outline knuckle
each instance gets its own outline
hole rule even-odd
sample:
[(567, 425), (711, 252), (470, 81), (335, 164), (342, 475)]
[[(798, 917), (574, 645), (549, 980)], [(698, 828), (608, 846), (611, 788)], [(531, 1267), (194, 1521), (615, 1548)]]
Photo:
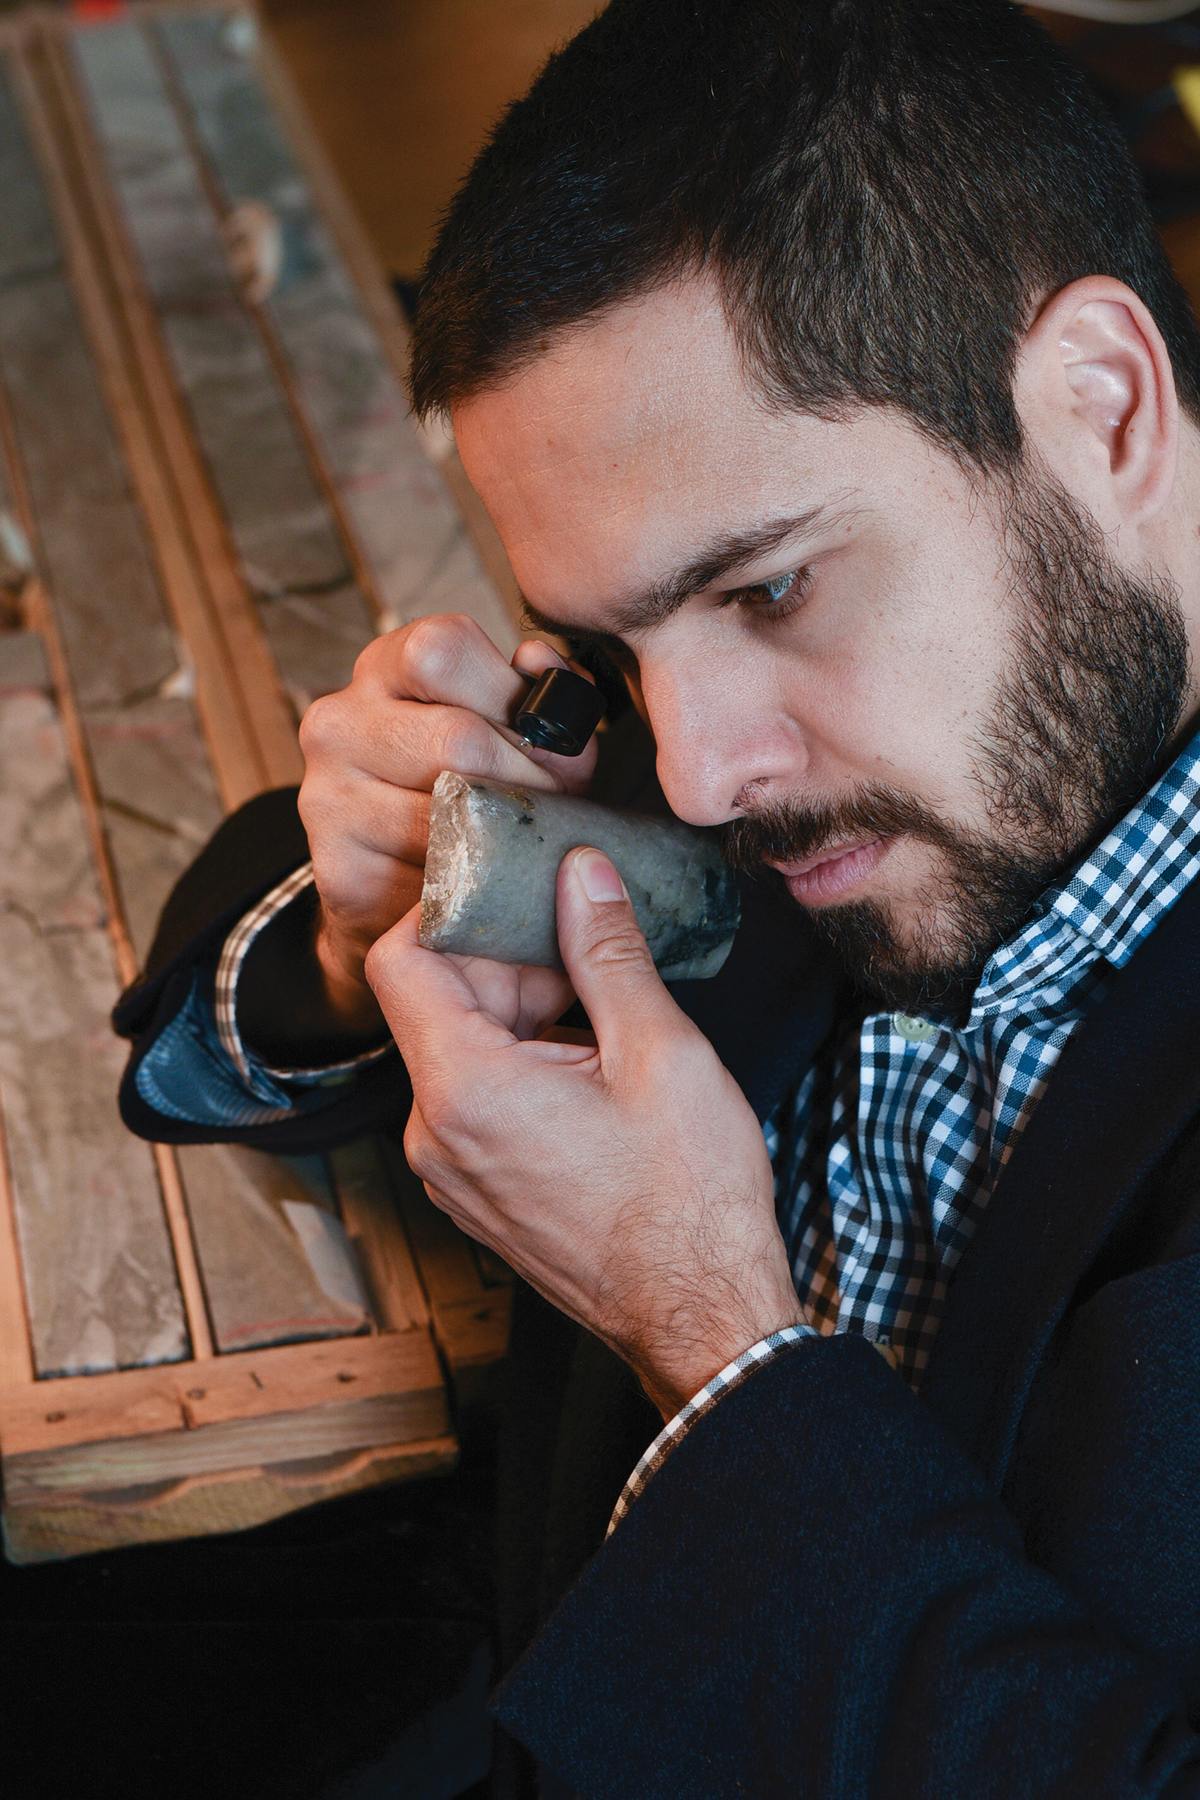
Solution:
[(340, 720), (340, 708), (337, 694), (326, 694), (312, 701), (306, 709), (301, 719), (299, 729), (299, 744), (306, 759), (317, 758), (332, 748), (338, 739)]
[(444, 766), (465, 774), (487, 774), (495, 764), (495, 742), (491, 729), (481, 717), (461, 709), (448, 709), (441, 733), (441, 753)]
[(365, 977), (373, 992), (378, 996), (387, 995), (390, 987), (392, 970), (392, 952), (385, 935), (372, 944), (365, 957), (363, 967)]
[(306, 777), (300, 788), (297, 801), (297, 809), (301, 822), (310, 841), (310, 851), (312, 847), (312, 836), (320, 825), (322, 810), (317, 789), (311, 778)]
[(427, 1131), (413, 1114), (410, 1118), (403, 1137), (404, 1154), (409, 1167), (421, 1181), (432, 1180), (438, 1171), (432, 1145)]
[(394, 649), (397, 641), (402, 635), (402, 627), (383, 634), (369, 641), (358, 654), (353, 665), (352, 674), (352, 683), (373, 677), (377, 665), (386, 659)]
[(470, 651), (473, 641), (473, 632), (478, 629), (464, 614), (435, 614), (421, 618), (407, 628), (402, 651), (403, 666), (409, 686), (420, 692), (435, 696), (453, 680)]

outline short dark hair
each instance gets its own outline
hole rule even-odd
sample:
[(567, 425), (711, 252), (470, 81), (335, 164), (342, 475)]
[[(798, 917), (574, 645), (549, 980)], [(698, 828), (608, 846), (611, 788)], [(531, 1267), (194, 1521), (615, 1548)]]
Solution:
[(1109, 274), (1136, 291), (1159, 324), (1171, 357), (1183, 407), (1200, 420), (1200, 330), (1157, 236), (1130, 151), (1085, 79), (1038, 26), (1007, 0), (616, 0), (546, 65), (528, 94), (504, 114), (450, 206), (424, 276), (414, 332), (411, 387), (421, 417), (504, 381), (564, 330), (679, 273), (712, 272), (750, 373), (770, 405), (834, 416), (859, 403), (898, 407), (941, 446), (983, 469), (1016, 467), (1023, 447), (1011, 391), (1017, 350), (1039, 298), (1086, 274)]

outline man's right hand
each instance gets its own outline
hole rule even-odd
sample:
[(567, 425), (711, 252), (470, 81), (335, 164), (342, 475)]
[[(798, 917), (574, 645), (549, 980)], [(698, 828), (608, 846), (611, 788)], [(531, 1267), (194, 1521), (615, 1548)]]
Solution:
[[(307, 767), (298, 804), (309, 841), (321, 907), (316, 948), (333, 1019), (346, 1030), (369, 1029), (380, 1017), (362, 973), (369, 948), (419, 900), (427, 848), (431, 789), (443, 769), (543, 789), (586, 791), (595, 768), (596, 744), (574, 759), (538, 750), (523, 751), (508, 722), (531, 677), (563, 661), (549, 645), (530, 640), (519, 646), (511, 665), (478, 625), (464, 615), (429, 615), (374, 641), (359, 656), (349, 687), (313, 702), (302, 721), (300, 739)], [(570, 988), (555, 971), (495, 971), (494, 980), (519, 984), (532, 1029), (557, 1017), (570, 1003)]]

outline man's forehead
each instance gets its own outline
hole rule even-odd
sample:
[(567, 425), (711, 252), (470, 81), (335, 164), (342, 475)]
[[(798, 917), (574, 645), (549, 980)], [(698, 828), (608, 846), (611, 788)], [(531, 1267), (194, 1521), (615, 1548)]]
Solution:
[(711, 283), (695, 280), (665, 284), (616, 304), (549, 338), (511, 377), (454, 407), (454, 427), (466, 465), (494, 436), (519, 437), (527, 456), (556, 458), (568, 453), (585, 428), (605, 434), (616, 452), (646, 438), (693, 424), (703, 415), (720, 415), (750, 399), (738, 349)]

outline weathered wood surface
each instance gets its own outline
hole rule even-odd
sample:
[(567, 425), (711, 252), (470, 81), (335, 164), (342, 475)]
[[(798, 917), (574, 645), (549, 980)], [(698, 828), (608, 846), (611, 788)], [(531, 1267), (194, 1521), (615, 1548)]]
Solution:
[[(138, 960), (143, 959), (166, 894), (221, 817), (207, 750), (114, 432), (62, 261), (58, 232), (9, 84), (0, 81), (0, 360), (18, 454), (37, 526), (40, 555), (95, 778), (124, 925)], [(306, 1204), (333, 1205), (327, 1185), (304, 1184), (272, 1159), (203, 1146), (178, 1157), (214, 1335), (218, 1349), (361, 1330), (366, 1322), (364, 1307), (333, 1303), (317, 1281), (303, 1241), (280, 1206), (286, 1194), (307, 1193)], [(111, 1112), (122, 1055), (114, 1043), (106, 1056)]]
[(165, 613), (141, 522), (130, 502), (129, 484), (64, 270), (58, 234), (6, 72), (0, 69), (0, 364), (17, 447), (38, 527), (39, 547), (70, 669), (73, 692), (85, 723), (105, 827), (117, 856), (121, 903), (139, 954), (145, 951), (163, 895), (218, 822), (220, 811), (192, 703), (180, 694), (180, 654)]
[[(142, 956), (167, 888), (228, 804), (294, 768), (294, 728), (275, 664), (296, 701), (341, 681), (373, 627), (442, 605), (468, 606), (502, 642), (512, 627), (404, 410), (397, 345), (378, 281), (294, 110), (278, 130), (277, 70), (224, 46), (220, 13), (146, 14), (82, 29), (48, 13), (0, 59), (0, 590), (7, 612), (41, 622), (61, 696), (60, 781), (77, 815), (73, 834), (49, 788), (22, 789), (24, 839), (0, 809), (4, 839), (54, 851), (52, 887), (27, 906), (16, 885), (0, 885), (0, 953), (21, 978), (0, 1004), (0, 1125), (9, 1111), (8, 1161), (0, 1166), (0, 1426), (8, 1550), (18, 1561), (250, 1524), (333, 1493), (446, 1466), (455, 1456), (442, 1371), (452, 1369), (459, 1405), (503, 1351), (507, 1279), (430, 1208), (405, 1168), (372, 1142), (321, 1158), (275, 1160), (241, 1149), (148, 1150), (121, 1132), (112, 1106), (123, 1049), (107, 1031), (116, 960), (127, 975)], [(128, 1199), (138, 1169), (175, 1296), (175, 1338), (162, 1326), (152, 1352), (188, 1359), (133, 1368), (119, 1338), (153, 1287), (145, 1260), (125, 1259), (104, 1208)], [(233, 282), (220, 225), (246, 199), (284, 219), (286, 256), (274, 294), (250, 303)], [(0, 799), (9, 804), (7, 717), (24, 749), (55, 714), (33, 639), (9, 633), (0, 675)], [(57, 1205), (45, 1282), (30, 1275), (17, 1192), (34, 1169)], [(25, 1333), (23, 1275), (40, 1328), (81, 1321), (84, 1343), (65, 1356)], [(13, 1105), (11, 1069), (35, 1057), (53, 1104), (25, 1081)], [(117, 1144), (99, 1163), (87, 1157), (101, 1117)], [(36, 565), (26, 588), (20, 536), (26, 530)], [(32, 1379), (49, 1368), (118, 1371)]]
[(381, 1145), (393, 1197), (413, 1247), (423, 1283), (438, 1344), (452, 1372), (460, 1404), (471, 1404), (490, 1396), (490, 1376), (506, 1352), (511, 1310), (511, 1271), (458, 1230), (444, 1213), (432, 1206), (397, 1145), (385, 1140)]
[(354, 579), (350, 558), (317, 481), (261, 334), (234, 284), (219, 226), (157, 59), (140, 25), (129, 21), (78, 30), (71, 37), (73, 52), (136, 255), (241, 562), (286, 686), (298, 704), (347, 681), (356, 655), (374, 631), (374, 620)]
[(186, 1147), (178, 1153), (187, 1193), (216, 1346), (223, 1352), (300, 1339), (344, 1336), (369, 1329), (371, 1319), (362, 1278), (340, 1220), (336, 1196), (324, 1160), (316, 1157), (277, 1158), (236, 1145)]
[(186, 647), (188, 669), (218, 791), (229, 808), (267, 787), (297, 779), (300, 766), (293, 709), (282, 692), (278, 672), (233, 560), (232, 549), (197, 446), (185, 421), (152, 309), (137, 281), (65, 48), (56, 33), (40, 33), (13, 62), (21, 100), (62, 228), (67, 266), (153, 548), (174, 625)]
[(66, 1498), (39, 1492), (27, 1506), (10, 1506), (3, 1518), (3, 1553), (12, 1564), (29, 1565), (137, 1545), (161, 1543), (255, 1528), (293, 1512), (368, 1489), (445, 1473), (455, 1462), (456, 1446), (450, 1435), (398, 1445), (383, 1445), (358, 1451), (193, 1475), (118, 1489), (73, 1493)]
[(373, 1318), (383, 1331), (402, 1331), (429, 1326), (429, 1309), (414, 1257), (401, 1223), (388, 1165), (378, 1139), (361, 1139), (333, 1150), (330, 1160), (345, 1227), (365, 1276)]
[(237, 34), (219, 12), (164, 16), (153, 28), (191, 115), (227, 217), (252, 201), (278, 223), (281, 253), (277, 278), (261, 302), (280, 349), (294, 392), (387, 622), (396, 625), (432, 610), (467, 610), (503, 643), (514, 637), (512, 617), (488, 581), (461, 516), (412, 426), (403, 387), (314, 199), (304, 166), (271, 107), (254, 61), (255, 34)]
[(306, 1344), (217, 1358), (204, 1366), (186, 1365), (0, 1390), (0, 1434), (5, 1445), (5, 1544), (14, 1560), (29, 1561), (122, 1543), (242, 1527), (334, 1492), (447, 1468), (457, 1456), (440, 1369), (427, 1332), (413, 1331), (331, 1344)]
[(88, 836), (46, 676), (31, 682), (32, 641), (0, 634), (0, 840), (5, 847), (0, 886), (0, 1093), (36, 1371), (42, 1376), (116, 1369), (184, 1358), (189, 1346), (151, 1151), (125, 1134), (114, 1112), (113, 1097), (123, 1056), (107, 1022), (118, 989), (100, 894), (90, 863)]
[[(232, 1420), (296, 1414), (314, 1408), (331, 1417), (347, 1402), (391, 1396), (415, 1396), (417, 1435), (443, 1426), (446, 1416), (445, 1397), (428, 1334), (415, 1331), (329, 1343), (301, 1344), (216, 1357), (202, 1366), (180, 1365), (59, 1381), (52, 1386), (0, 1390), (0, 1412), (8, 1455), (40, 1454), (53, 1459), (70, 1485), (77, 1454), (87, 1444), (140, 1441), (227, 1423)], [(143, 1472), (155, 1479), (153, 1446)]]

